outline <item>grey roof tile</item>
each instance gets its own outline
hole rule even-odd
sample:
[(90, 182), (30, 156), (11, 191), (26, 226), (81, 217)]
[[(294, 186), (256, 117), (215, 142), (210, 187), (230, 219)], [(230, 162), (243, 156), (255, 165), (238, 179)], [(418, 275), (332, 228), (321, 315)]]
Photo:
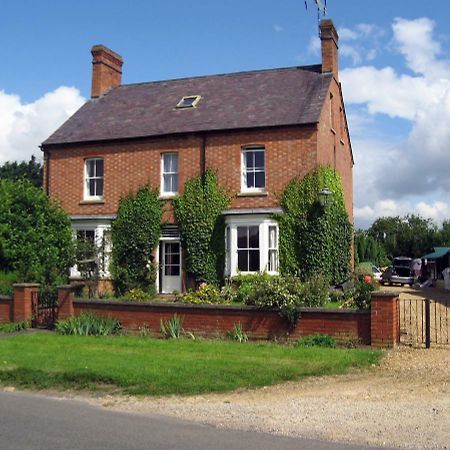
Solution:
[[(42, 145), (114, 140), (180, 133), (315, 123), (319, 118), (323, 103), (330, 84), (331, 74), (322, 74), (319, 66), (296, 67), (226, 74), (146, 83), (123, 85), (111, 90), (99, 98), (88, 101), (54, 133)], [(201, 99), (196, 108), (190, 109), (175, 109), (182, 96), (201, 95)]]

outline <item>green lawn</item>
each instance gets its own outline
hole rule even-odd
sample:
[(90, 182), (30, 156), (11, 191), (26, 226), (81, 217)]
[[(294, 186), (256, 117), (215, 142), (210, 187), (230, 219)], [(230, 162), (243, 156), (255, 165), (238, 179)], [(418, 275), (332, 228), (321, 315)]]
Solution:
[(100, 389), (131, 394), (159, 395), (174, 394), (193, 394), (229, 391), (238, 388), (250, 388), (313, 376), (342, 373), (378, 362), (381, 353), (365, 349), (337, 349), (288, 347), (269, 343), (250, 343), (242, 344), (226, 341), (200, 340), (157, 340), (130, 336), (108, 337), (84, 337), (36, 334), (18, 336), (0, 340), (0, 384), (39, 389), (51, 388)]

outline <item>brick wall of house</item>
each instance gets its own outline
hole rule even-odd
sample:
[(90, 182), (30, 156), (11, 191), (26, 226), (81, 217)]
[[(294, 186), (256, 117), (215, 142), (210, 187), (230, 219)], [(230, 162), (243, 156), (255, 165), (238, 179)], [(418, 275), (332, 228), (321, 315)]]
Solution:
[[(160, 187), (161, 154), (165, 152), (178, 151), (179, 155), (179, 184), (182, 188), (186, 180), (200, 173), (200, 152), (201, 138), (192, 136), (187, 136), (112, 143), (94, 144), (86, 144), (53, 150), (50, 157), (49, 184), (49, 193), (51, 197), (57, 200), (69, 215), (105, 215), (117, 213), (118, 204), (121, 197), (148, 183), (153, 187)], [(104, 202), (83, 202), (84, 160), (92, 157), (104, 157)], [(173, 221), (171, 202), (167, 201), (165, 207), (164, 221)]]
[[(322, 110), (318, 130), (318, 151), (317, 160), (320, 165), (328, 165), (335, 168), (341, 176), (343, 185), (347, 212), (351, 223), (353, 223), (353, 178), (352, 173), (353, 167), (353, 163), (350, 145), (347, 132), (340, 90), (337, 82), (334, 78), (331, 83), (330, 90)], [(331, 93), (333, 100), (329, 97)]]
[[(203, 136), (199, 135), (184, 136), (97, 144), (86, 144), (50, 150), (50, 162), (48, 167), (49, 189), (50, 196), (58, 201), (69, 215), (103, 215), (114, 214), (117, 210), (119, 198), (147, 183), (159, 188), (161, 168), (161, 153), (175, 151), (179, 152), (179, 187), (182, 192), (186, 180), (201, 173)], [(278, 198), (284, 187), (295, 176), (303, 176), (316, 167), (318, 155), (322, 155), (322, 163), (329, 163), (324, 156), (330, 143), (321, 140), (318, 150), (316, 125), (245, 131), (238, 131), (207, 133), (205, 140), (206, 145), (205, 158), (206, 167), (211, 167), (217, 170), (220, 184), (227, 188), (233, 198), (231, 208), (262, 208), (279, 206)], [(243, 146), (263, 143), (266, 149), (266, 195), (240, 195), (241, 185), (241, 150)], [(104, 202), (87, 202), (83, 201), (84, 159), (93, 157), (104, 157)], [(174, 221), (171, 201), (166, 201), (164, 221), (169, 222)], [(349, 164), (346, 176), (350, 176), (350, 181), (346, 180), (346, 194), (349, 198), (348, 202), (351, 206), (351, 168)]]
[[(302, 177), (316, 166), (317, 156), (316, 157), (317, 141), (316, 126), (299, 126), (253, 131), (244, 131), (214, 134), (207, 137), (206, 165), (217, 170), (220, 184), (226, 187), (233, 194), (232, 209), (275, 207), (279, 206), (279, 197), (286, 184), (294, 177)], [(265, 145), (266, 181), (266, 194), (241, 194), (241, 151), (243, 147), (259, 144)]]

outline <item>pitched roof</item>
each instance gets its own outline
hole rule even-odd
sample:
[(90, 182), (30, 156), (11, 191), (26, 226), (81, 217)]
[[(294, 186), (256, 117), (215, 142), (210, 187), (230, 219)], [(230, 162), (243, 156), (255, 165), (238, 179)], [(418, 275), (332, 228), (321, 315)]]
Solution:
[[(321, 73), (321, 65), (245, 72), (126, 85), (112, 89), (99, 98), (90, 100), (84, 105), (42, 144), (44, 145), (61, 144), (155, 136), (178, 133), (317, 123), (332, 75)], [(182, 96), (200, 95), (201, 99), (195, 109), (175, 109)]]

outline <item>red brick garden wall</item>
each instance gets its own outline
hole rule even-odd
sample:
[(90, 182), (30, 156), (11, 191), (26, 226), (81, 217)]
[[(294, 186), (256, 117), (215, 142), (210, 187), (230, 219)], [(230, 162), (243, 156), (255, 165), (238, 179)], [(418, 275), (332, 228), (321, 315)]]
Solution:
[(4, 296), (0, 296), (0, 323), (4, 323), (11, 322), (13, 319), (13, 298), (11, 297)]
[(289, 327), (276, 311), (261, 310), (255, 307), (245, 306), (199, 305), (169, 304), (163, 303), (157, 304), (129, 303), (81, 300), (75, 300), (73, 304), (75, 316), (85, 311), (91, 311), (103, 316), (112, 316), (118, 319), (126, 329), (137, 332), (145, 324), (153, 335), (160, 336), (160, 319), (165, 320), (171, 318), (176, 314), (183, 317), (183, 328), (197, 335), (207, 337), (222, 337), (233, 328), (235, 323), (241, 323), (243, 329), (251, 339), (265, 339), (284, 338), (297, 339), (302, 336), (317, 333), (326, 333), (341, 341), (358, 338), (363, 344), (370, 344), (370, 311), (365, 312), (350, 310), (308, 309), (301, 309), (301, 316), (297, 324), (294, 328)]

